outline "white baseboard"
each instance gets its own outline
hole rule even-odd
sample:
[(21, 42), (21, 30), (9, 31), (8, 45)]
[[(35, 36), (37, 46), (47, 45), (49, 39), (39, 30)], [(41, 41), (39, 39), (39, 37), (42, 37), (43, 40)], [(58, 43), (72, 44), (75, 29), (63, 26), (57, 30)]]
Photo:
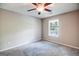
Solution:
[(34, 42), (38, 41), (39, 40), (35, 40), (33, 41), (32, 41), (28, 43), (24, 42), (25, 43), (21, 44), (11, 47), (0, 50), (0, 52), (6, 51), (12, 49), (22, 46), (26, 44), (27, 45)]
[(46, 41), (57, 44), (65, 46), (76, 49), (79, 49), (79, 47), (69, 45), (61, 43), (56, 42), (52, 42), (47, 40)]

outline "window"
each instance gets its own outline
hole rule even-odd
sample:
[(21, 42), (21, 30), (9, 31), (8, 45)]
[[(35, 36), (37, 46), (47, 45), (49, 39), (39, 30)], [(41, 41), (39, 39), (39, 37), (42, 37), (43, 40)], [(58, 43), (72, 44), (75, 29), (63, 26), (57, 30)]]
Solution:
[(48, 31), (49, 33), (48, 34), (49, 36), (58, 37), (59, 35), (59, 20), (57, 19), (55, 20), (49, 20)]

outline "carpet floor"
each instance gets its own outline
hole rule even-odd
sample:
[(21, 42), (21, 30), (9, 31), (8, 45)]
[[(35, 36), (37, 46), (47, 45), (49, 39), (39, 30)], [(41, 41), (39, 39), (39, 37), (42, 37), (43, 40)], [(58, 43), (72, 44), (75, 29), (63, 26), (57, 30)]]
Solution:
[(53, 43), (52, 43), (45, 41), (38, 41), (40, 42), (35, 42), (31, 44), (27, 45), (29, 46), (26, 45), (13, 49), (2, 52), (0, 52), (1, 56), (3, 55), (4, 57), (4, 55), (9, 56), (79, 56), (79, 50), (77, 49), (75, 49), (64, 46)]

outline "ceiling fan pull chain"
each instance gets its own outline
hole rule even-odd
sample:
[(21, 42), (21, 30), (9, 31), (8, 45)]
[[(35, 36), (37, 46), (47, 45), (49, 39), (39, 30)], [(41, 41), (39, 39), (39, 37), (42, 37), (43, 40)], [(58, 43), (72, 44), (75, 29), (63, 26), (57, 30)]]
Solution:
[(42, 12), (38, 12), (38, 15), (42, 14), (40, 13)]

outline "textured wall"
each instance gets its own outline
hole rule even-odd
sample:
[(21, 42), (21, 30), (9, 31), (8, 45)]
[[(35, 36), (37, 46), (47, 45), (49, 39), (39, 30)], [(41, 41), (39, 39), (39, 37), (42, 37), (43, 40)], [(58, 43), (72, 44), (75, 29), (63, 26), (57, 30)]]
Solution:
[(0, 10), (0, 49), (5, 49), (20, 45), (21, 45), (25, 43), (27, 44), (28, 43), (42, 39), (41, 38), (41, 20), (39, 19), (24, 15), (9, 11), (1, 9)]
[[(75, 11), (67, 13), (60, 15), (54, 16), (43, 20), (43, 39), (46, 40), (53, 42), (54, 42), (67, 45), (74, 47), (78, 47), (79, 49), (79, 10), (77, 11)], [(54, 19), (59, 19), (60, 25), (59, 37), (58, 38), (54, 37), (48, 36), (48, 21), (51, 20), (56, 20)]]

